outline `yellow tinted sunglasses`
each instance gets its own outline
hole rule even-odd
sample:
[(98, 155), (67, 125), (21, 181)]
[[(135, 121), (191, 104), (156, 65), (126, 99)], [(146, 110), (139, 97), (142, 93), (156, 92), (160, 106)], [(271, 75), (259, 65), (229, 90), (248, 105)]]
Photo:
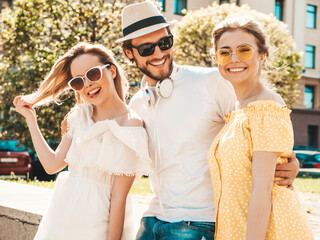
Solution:
[(238, 58), (243, 61), (247, 61), (251, 59), (255, 50), (249, 45), (241, 45), (243, 46), (239, 46), (235, 52), (232, 52), (227, 49), (225, 49), (223, 48), (218, 50), (215, 54), (215, 61), (220, 65), (224, 65), (228, 63), (231, 59), (232, 55), (236, 53)]

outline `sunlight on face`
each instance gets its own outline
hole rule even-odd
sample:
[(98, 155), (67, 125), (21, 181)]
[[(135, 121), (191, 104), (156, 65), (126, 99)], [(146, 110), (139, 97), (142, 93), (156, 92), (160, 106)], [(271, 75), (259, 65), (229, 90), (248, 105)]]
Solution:
[[(227, 64), (218, 66), (220, 74), (229, 81), (233, 84), (237, 84), (247, 82), (253, 82), (259, 79), (261, 74), (261, 68), (260, 63), (262, 56), (259, 52), (255, 37), (252, 35), (242, 30), (236, 30), (234, 31), (229, 31), (224, 33), (221, 37), (217, 44), (217, 50), (222, 49), (226, 49), (233, 53), (230, 60)], [(239, 46), (247, 45), (251, 46), (254, 51), (253, 55), (250, 59), (245, 61), (238, 58), (236, 52)]]

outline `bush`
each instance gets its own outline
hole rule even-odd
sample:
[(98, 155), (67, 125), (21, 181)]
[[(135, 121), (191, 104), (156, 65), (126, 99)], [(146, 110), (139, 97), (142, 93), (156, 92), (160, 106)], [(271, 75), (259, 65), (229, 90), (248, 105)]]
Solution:
[(184, 18), (174, 27), (175, 43), (175, 58), (178, 63), (209, 67), (215, 64), (210, 55), (210, 49), (213, 47), (211, 41), (211, 35), (212, 31), (217, 24), (229, 16), (244, 15), (251, 15), (261, 22), (264, 27), (265, 31), (269, 38), (270, 44), (274, 51), (271, 61), (273, 68), (266, 71), (265, 77), (268, 83), (275, 87), (275, 90), (282, 96), (289, 107), (292, 107), (296, 101), (299, 94), (296, 88), (297, 82), (301, 77), (300, 73), (303, 68), (300, 62), (301, 58), (300, 54), (295, 51), (295, 44), (293, 38), (289, 35), (288, 26), (284, 23), (276, 19), (275, 16), (266, 14), (252, 10), (246, 5), (240, 7), (234, 4), (224, 4), (220, 5), (214, 3), (210, 6), (199, 10), (187, 12)]

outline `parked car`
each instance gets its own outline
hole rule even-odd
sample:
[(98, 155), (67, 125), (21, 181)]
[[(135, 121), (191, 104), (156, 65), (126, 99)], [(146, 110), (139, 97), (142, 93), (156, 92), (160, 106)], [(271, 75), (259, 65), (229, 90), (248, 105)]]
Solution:
[[(44, 169), (41, 163), (36, 154), (35, 152), (34, 154), (33, 160), (32, 162), (33, 176), (37, 178), (37, 180), (42, 181), (54, 181), (57, 177), (58, 173), (52, 174), (48, 174)], [(60, 142), (56, 142), (49, 139), (47, 142), (52, 149), (54, 150), (58, 147), (59, 143)], [(66, 168), (61, 171), (66, 170), (67, 170), (67, 166)]]
[(23, 145), (19, 144), (19, 140), (0, 140), (0, 175), (11, 175), (11, 173), (13, 173), (17, 176), (22, 176), (28, 178), (28, 177), (32, 177), (32, 171), (31, 158), (29, 153)]
[(302, 150), (294, 150), (295, 154), (296, 152), (296, 157), (297, 157), (300, 163), (300, 167), (303, 168), (320, 168), (320, 151)]

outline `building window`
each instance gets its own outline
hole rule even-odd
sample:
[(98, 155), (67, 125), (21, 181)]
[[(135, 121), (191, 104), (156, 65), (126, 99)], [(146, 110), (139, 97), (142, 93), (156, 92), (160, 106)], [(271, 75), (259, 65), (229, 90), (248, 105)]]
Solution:
[(275, 3), (275, 13), (274, 13), (277, 19), (281, 21), (283, 20), (283, 0), (276, 0)]
[(318, 126), (312, 125), (308, 125), (308, 146), (317, 147), (318, 147), (318, 134), (319, 130)]
[(159, 0), (159, 1), (161, 4), (161, 10), (164, 11), (165, 11), (165, 0)]
[(1, 11), (2, 10), (6, 8), (11, 7), (12, 7), (12, 0), (0, 0), (0, 13)]
[(304, 104), (307, 110), (308, 109), (313, 109), (314, 105), (314, 98), (315, 88), (314, 86), (310, 86), (306, 85), (305, 87), (304, 100)]
[(305, 51), (305, 67), (308, 68), (315, 68), (315, 46), (307, 45), (306, 44)]
[(222, 4), (226, 3), (230, 3), (230, 0), (220, 0), (219, 3)]
[(307, 7), (306, 20), (306, 27), (309, 28), (315, 29), (316, 27), (316, 13), (317, 7), (313, 5), (309, 5), (308, 3)]
[(174, 12), (175, 14), (184, 15), (182, 12), (183, 9), (187, 9), (187, 0), (175, 0), (174, 5)]

